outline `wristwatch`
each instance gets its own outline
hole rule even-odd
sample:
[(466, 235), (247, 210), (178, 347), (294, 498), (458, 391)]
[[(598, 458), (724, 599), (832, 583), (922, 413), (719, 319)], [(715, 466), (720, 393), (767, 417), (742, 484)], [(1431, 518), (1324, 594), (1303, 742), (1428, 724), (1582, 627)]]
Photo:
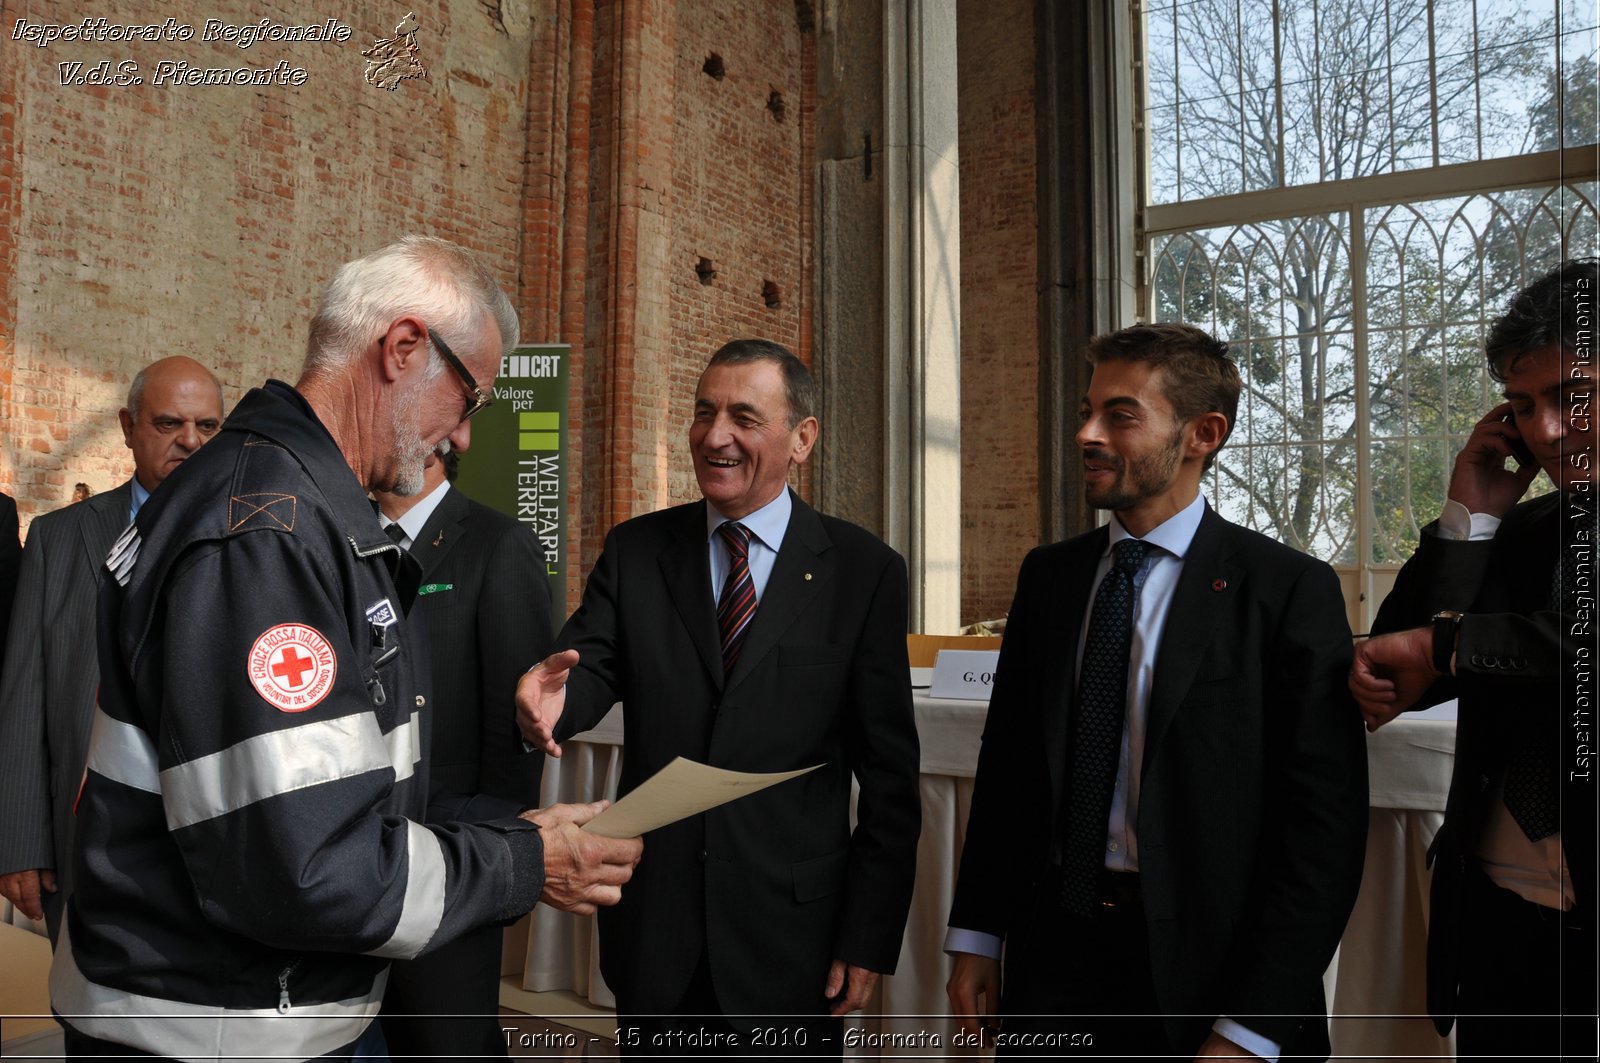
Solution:
[(1432, 660), (1435, 670), (1442, 675), (1452, 675), (1451, 662), (1455, 654), (1457, 638), (1464, 613), (1456, 610), (1442, 610), (1432, 615)]

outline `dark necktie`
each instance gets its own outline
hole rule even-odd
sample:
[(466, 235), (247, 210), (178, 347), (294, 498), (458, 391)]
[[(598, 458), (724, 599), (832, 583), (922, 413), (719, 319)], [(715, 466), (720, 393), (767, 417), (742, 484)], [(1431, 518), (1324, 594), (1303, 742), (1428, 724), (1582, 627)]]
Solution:
[(392, 522), (384, 527), (384, 531), (387, 537), (398, 547), (404, 550), (403, 542), (406, 537), (405, 529), (396, 522)]
[[(1556, 833), (1561, 828), (1558, 790), (1560, 737), (1556, 729), (1529, 724), (1517, 732), (1508, 762), (1503, 802), (1524, 834), (1532, 841), (1540, 841)], [(1592, 500), (1564, 495), (1559, 504), (1564, 507), (1559, 561), (1553, 570), (1550, 597), (1551, 608), (1572, 618), (1580, 607), (1591, 611), (1594, 598), (1596, 511)]]
[(718, 624), (721, 637), (724, 675), (731, 674), (738, 660), (744, 639), (757, 606), (755, 589), (748, 562), (750, 532), (741, 524), (729, 521), (719, 525), (717, 532), (727, 546), (729, 565), (718, 603)]
[(1113, 546), (1113, 563), (1096, 592), (1084, 646), (1072, 732), (1063, 848), (1062, 905), (1076, 914), (1090, 916), (1098, 910), (1099, 876), (1104, 865), (1108, 821), (1126, 710), (1126, 692), (1138, 573), (1149, 546), (1137, 539), (1124, 539)]

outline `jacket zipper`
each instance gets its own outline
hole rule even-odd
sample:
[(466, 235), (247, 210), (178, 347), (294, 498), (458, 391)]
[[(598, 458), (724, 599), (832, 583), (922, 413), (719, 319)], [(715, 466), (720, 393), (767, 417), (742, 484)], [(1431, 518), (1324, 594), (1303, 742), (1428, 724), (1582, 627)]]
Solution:
[(386, 542), (366, 550), (362, 549), (353, 536), (346, 536), (347, 540), (358, 557), (365, 558), (371, 557), (383, 552), (391, 551), (399, 553), (400, 549), (398, 545), (391, 542)]
[(278, 1014), (287, 1015), (291, 1009), (291, 1004), (288, 986), (288, 978), (301, 961), (297, 959), (282, 970), (277, 977), (279, 989), (279, 999), (277, 1007)]

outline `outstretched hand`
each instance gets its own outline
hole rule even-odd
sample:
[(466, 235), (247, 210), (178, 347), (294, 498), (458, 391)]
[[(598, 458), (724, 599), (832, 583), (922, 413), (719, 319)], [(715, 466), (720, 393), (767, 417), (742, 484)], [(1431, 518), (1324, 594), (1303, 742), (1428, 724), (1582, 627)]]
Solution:
[(524, 739), (551, 756), (559, 758), (563, 752), (552, 736), (564, 709), (566, 683), (572, 668), (578, 663), (579, 655), (576, 650), (567, 650), (552, 655), (531, 669), (520, 678), (516, 691), (517, 723)]

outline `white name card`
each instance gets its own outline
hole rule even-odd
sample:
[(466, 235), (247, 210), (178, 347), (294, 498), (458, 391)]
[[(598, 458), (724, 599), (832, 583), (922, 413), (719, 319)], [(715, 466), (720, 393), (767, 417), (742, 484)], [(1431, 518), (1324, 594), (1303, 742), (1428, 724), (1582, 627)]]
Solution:
[(929, 698), (980, 700), (987, 701), (990, 697), (999, 655), (997, 650), (984, 651), (970, 650), (940, 650), (936, 656)]

